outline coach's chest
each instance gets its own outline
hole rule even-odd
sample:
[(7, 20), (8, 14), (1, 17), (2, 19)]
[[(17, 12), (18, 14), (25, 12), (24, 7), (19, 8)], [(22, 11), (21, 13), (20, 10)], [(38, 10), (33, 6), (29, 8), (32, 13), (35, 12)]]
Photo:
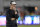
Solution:
[(15, 11), (17, 14), (17, 11), (11, 10), (10, 9), (10, 13), (9, 11), (10, 15), (15, 15)]

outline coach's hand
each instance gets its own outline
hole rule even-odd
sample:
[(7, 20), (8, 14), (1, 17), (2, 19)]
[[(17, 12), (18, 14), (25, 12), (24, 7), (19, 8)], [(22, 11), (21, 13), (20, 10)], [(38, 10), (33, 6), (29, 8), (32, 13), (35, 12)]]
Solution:
[(11, 20), (15, 20), (15, 18), (11, 18)]
[(17, 12), (14, 13), (17, 14)]

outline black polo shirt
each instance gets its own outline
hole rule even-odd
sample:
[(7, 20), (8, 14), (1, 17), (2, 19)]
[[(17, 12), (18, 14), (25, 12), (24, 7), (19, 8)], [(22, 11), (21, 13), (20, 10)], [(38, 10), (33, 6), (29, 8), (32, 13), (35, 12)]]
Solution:
[[(15, 14), (15, 11), (10, 9), (7, 9), (6, 14), (6, 19), (7, 21), (11, 21), (11, 18), (16, 18), (17, 19), (19, 17), (18, 14)], [(19, 12), (17, 11), (16, 9), (17, 13)]]

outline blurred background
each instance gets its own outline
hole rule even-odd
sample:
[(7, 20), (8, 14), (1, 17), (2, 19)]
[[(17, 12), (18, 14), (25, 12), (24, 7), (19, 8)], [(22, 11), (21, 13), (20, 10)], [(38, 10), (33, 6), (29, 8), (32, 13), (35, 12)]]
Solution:
[(17, 21), (18, 25), (18, 27), (40, 27), (40, 0), (0, 0), (0, 27), (6, 27), (6, 11), (10, 6), (10, 1), (15, 1), (17, 3), (16, 7), (19, 12), (19, 17)]

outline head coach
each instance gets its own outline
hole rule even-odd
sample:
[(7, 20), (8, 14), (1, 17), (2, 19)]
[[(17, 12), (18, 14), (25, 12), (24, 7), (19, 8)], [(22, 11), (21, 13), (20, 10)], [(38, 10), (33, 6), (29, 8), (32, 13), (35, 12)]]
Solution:
[(16, 2), (12, 1), (10, 3), (10, 7), (11, 8), (7, 9), (6, 14), (6, 27), (17, 27), (17, 25), (16, 18), (17, 20), (19, 16), (18, 15), (18, 10), (16, 8)]

